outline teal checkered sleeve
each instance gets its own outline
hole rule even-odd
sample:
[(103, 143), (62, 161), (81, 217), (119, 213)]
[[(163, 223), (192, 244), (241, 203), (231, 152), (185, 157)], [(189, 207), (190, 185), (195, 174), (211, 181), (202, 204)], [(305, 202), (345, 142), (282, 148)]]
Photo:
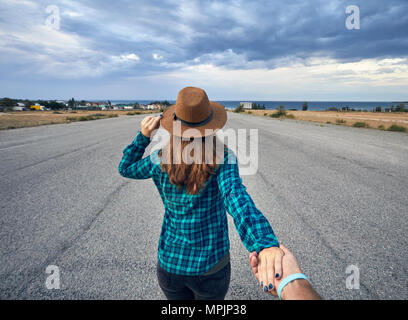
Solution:
[(225, 207), (233, 219), (237, 230), (244, 245), (249, 252), (256, 251), (258, 254), (262, 249), (270, 247), (279, 246), (278, 241), (269, 223), (262, 213), (258, 210), (250, 196), (246, 191), (246, 187), (242, 184), (242, 180), (239, 174), (238, 162), (234, 153), (228, 151), (223, 165), (217, 177), (217, 182), (220, 190), (223, 196)]
[(138, 133), (132, 144), (126, 147), (123, 152), (123, 157), (119, 165), (119, 171), (120, 175), (127, 178), (138, 179), (147, 179), (152, 177), (155, 166), (151, 160), (150, 156), (143, 159), (142, 158), (146, 148), (150, 144), (150, 139), (142, 134), (143, 133), (139, 132)]

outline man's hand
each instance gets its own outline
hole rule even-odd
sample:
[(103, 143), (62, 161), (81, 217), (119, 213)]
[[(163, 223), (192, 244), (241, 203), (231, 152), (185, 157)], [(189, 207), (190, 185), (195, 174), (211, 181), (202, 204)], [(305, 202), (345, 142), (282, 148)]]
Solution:
[(271, 292), (276, 291), (276, 280), (281, 279), (282, 275), (282, 259), (285, 253), (278, 247), (272, 247), (261, 250), (258, 256), (258, 265), (257, 269), (258, 273), (258, 280), (264, 292)]
[[(308, 281), (303, 279), (299, 279), (289, 283), (284, 288), (281, 293), (281, 298), (284, 300), (320, 300), (321, 298), (318, 294), (312, 287)], [(283, 279), (292, 274), (303, 273), (294, 255), (284, 246), (280, 244), (280, 249), (283, 251), (284, 255), (282, 258), (282, 273), (281, 277), (275, 279), (275, 289), (268, 292), (276, 296), (277, 294), (277, 289)], [(252, 252), (249, 256), (249, 259), (252, 270), (256, 278), (260, 281), (260, 271), (258, 261), (258, 256), (256, 252)]]
[(157, 117), (152, 116), (148, 116), (144, 118), (141, 123), (141, 133), (145, 136), (149, 138), (150, 138), (152, 132), (160, 127), (160, 122), (161, 116), (155, 116)]

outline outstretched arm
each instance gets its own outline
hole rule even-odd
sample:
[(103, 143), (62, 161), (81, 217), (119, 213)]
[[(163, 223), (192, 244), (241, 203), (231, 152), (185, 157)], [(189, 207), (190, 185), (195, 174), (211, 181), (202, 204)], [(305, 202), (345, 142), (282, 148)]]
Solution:
[(265, 217), (256, 207), (250, 196), (246, 191), (246, 187), (242, 184), (242, 180), (239, 175), (238, 163), (235, 155), (228, 150), (225, 155), (224, 163), (221, 167), (217, 177), (217, 182), (220, 190), (224, 198), (224, 203), (227, 210), (233, 218), (235, 225), (243, 243), (249, 252), (256, 251), (259, 255), (259, 282), (265, 292), (270, 291), (274, 289), (274, 280), (280, 278), (282, 273), (281, 268), (281, 263), (283, 252), (279, 248), (279, 243), (270, 225)]

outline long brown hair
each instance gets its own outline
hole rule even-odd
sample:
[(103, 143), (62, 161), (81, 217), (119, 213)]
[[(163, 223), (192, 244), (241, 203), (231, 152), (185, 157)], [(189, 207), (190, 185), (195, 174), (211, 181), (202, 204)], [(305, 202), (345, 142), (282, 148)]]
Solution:
[[(159, 153), (162, 159), (161, 164), (161, 169), (168, 174), (171, 183), (181, 188), (185, 187), (187, 193), (193, 195), (198, 194), (205, 185), (208, 179), (215, 174), (222, 160), (225, 144), (220, 145), (220, 142), (215, 135), (209, 137), (186, 139), (179, 138), (172, 135), (169, 142)], [(219, 153), (222, 149), (222, 155)], [(186, 162), (186, 158), (190, 160)]]

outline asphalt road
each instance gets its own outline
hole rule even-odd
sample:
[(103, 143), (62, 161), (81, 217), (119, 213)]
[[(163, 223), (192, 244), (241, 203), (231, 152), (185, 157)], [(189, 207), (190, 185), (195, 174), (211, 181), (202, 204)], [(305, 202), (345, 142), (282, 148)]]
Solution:
[[(163, 206), (152, 181), (138, 181), (122, 178), (117, 169), (123, 150), (133, 139), (140, 127), (140, 116), (0, 131), (0, 247), (0, 299), (165, 299), (156, 280), (156, 250), (163, 212)], [(259, 208), (269, 220), (280, 241), (293, 251), (318, 292), (326, 299), (408, 299), (408, 135), (404, 134), (288, 120), (279, 120), (229, 113), (228, 128), (259, 128), (259, 168), (257, 174), (243, 177), (244, 183)], [(230, 218), (229, 227), (231, 243), (232, 277), (227, 299), (272, 299), (261, 291), (250, 271), (247, 253)], [(59, 266), (61, 286), (59, 290), (46, 289), (46, 268), (50, 265)], [(359, 268), (360, 289), (346, 289), (346, 268), (353, 264)]]

